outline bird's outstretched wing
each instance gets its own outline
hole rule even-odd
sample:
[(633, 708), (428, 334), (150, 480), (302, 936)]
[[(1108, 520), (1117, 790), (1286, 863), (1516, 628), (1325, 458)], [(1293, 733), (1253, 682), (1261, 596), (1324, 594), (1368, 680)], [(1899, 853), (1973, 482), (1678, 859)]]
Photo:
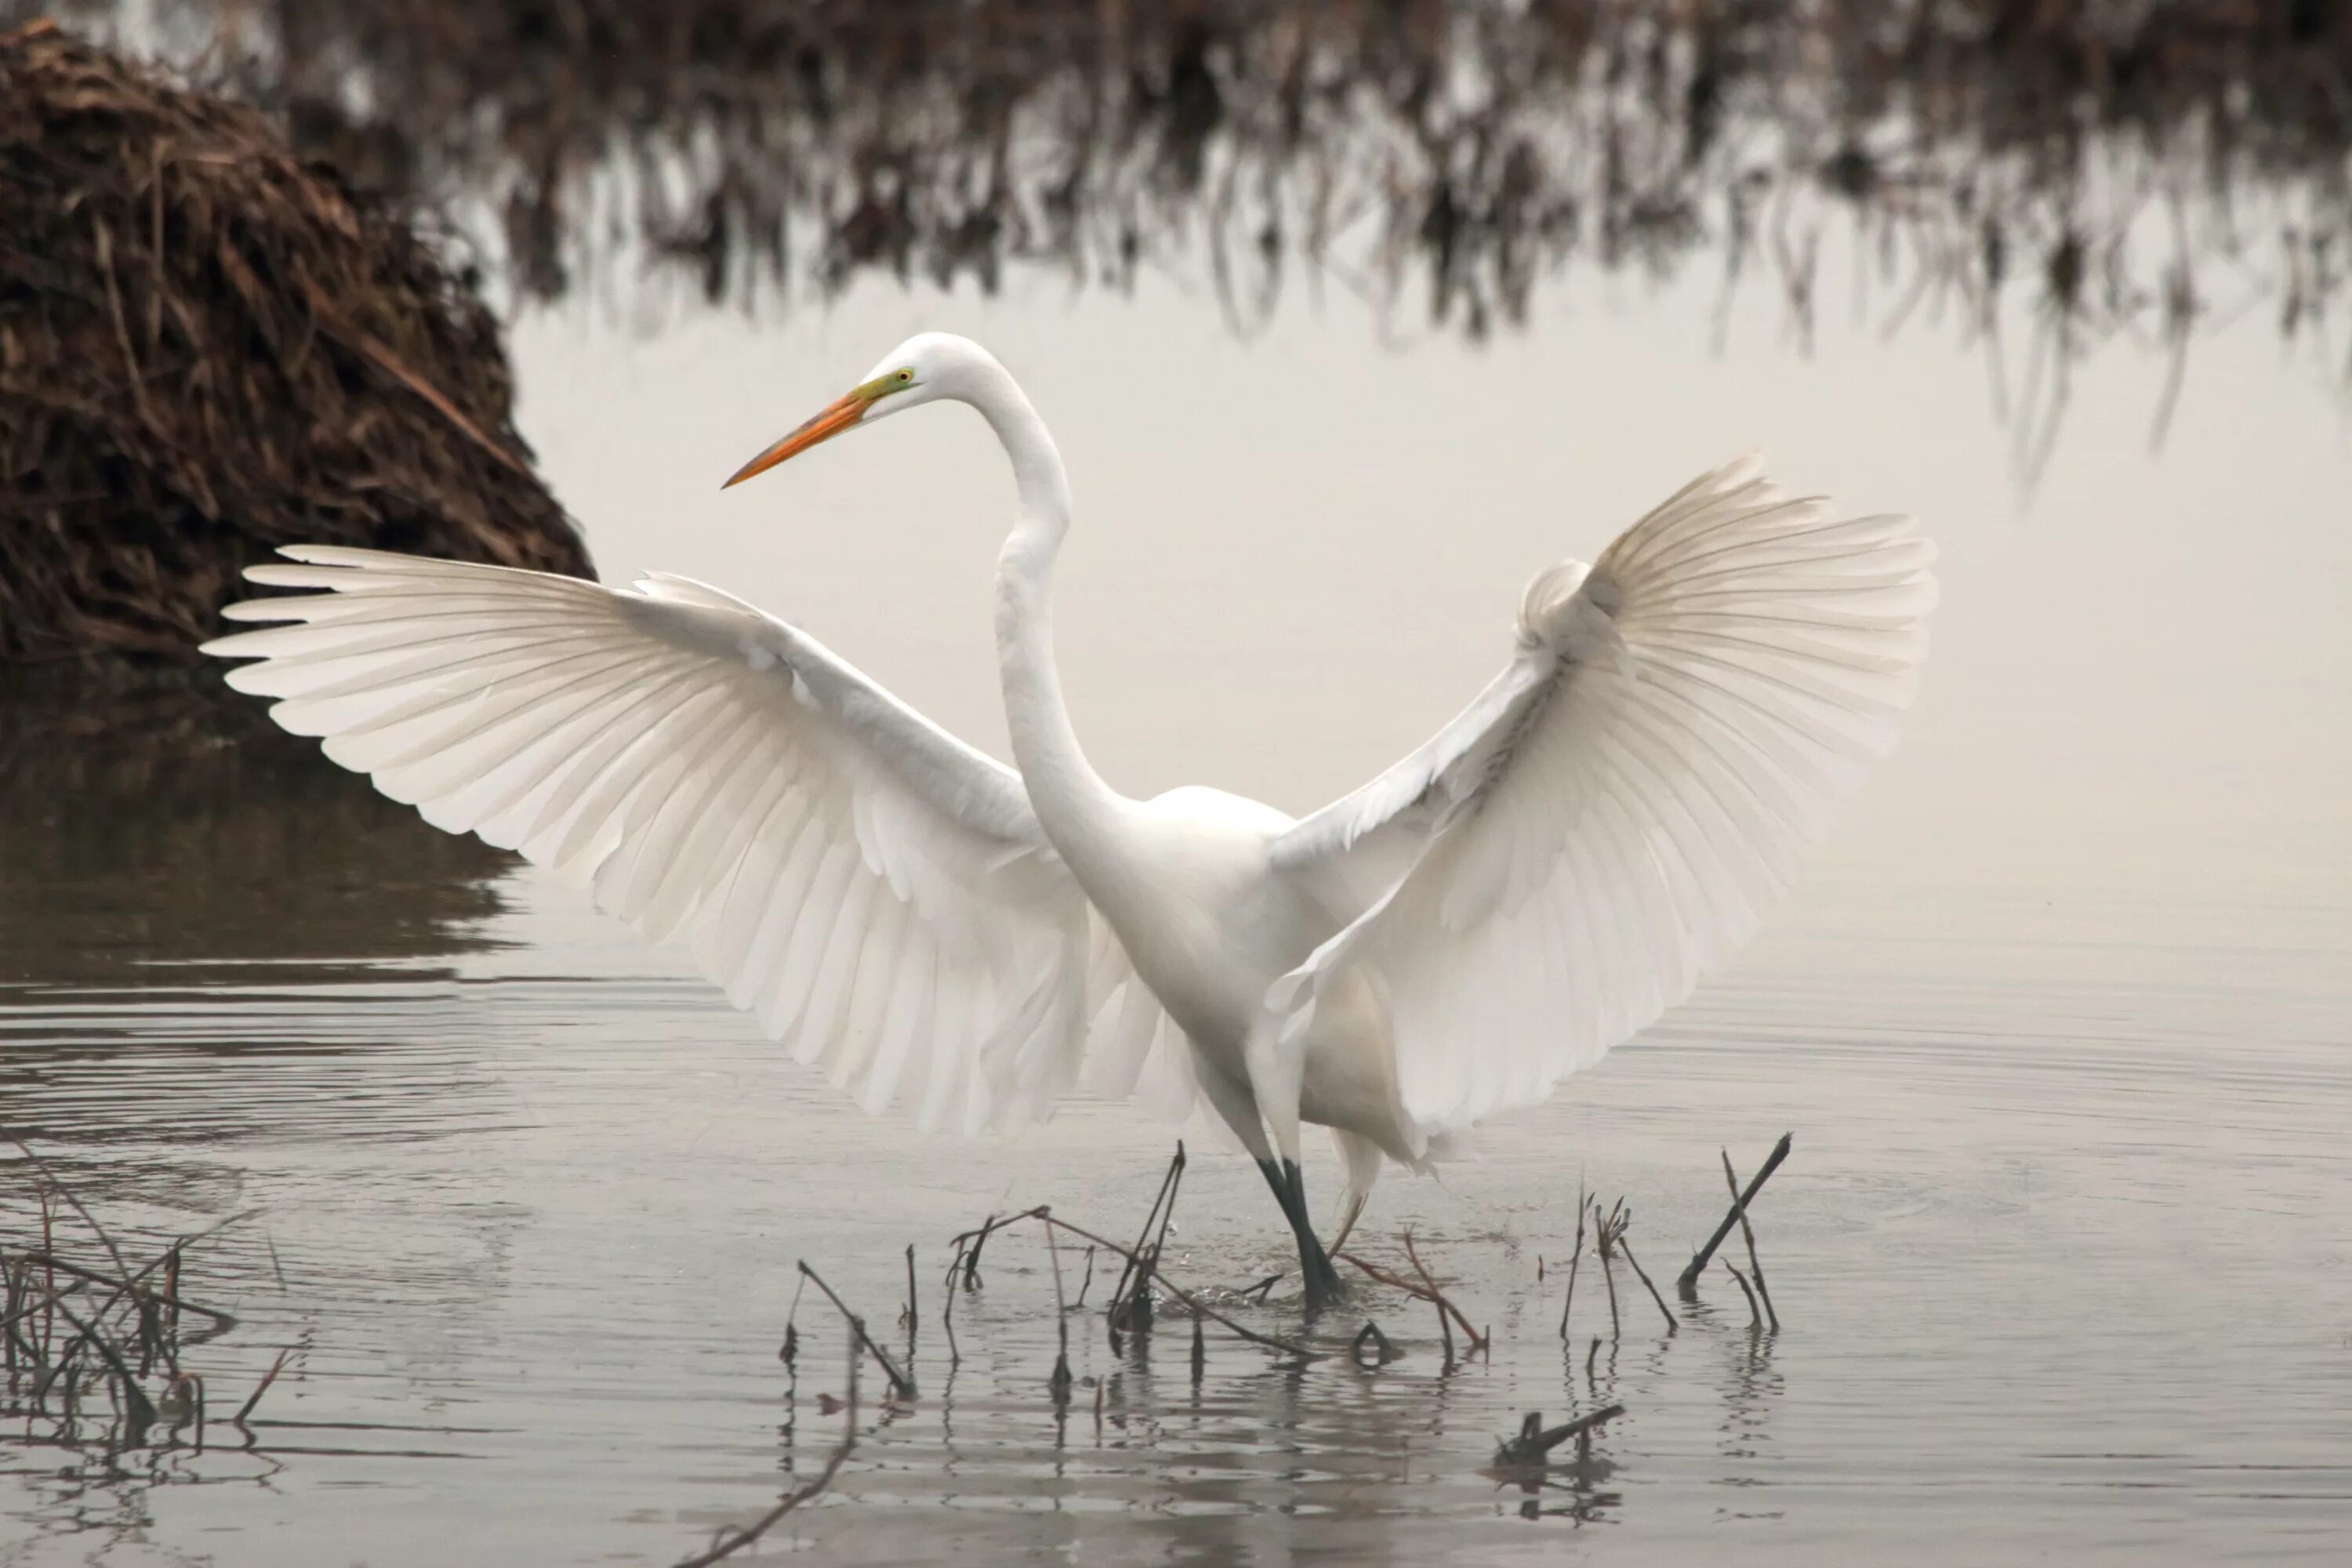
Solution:
[(1890, 749), (1925, 651), (1933, 549), (1909, 518), (1839, 518), (1823, 500), (1785, 498), (1746, 459), (1699, 479), (1616, 539), (1590, 570), (1572, 563), (1540, 574), (1525, 594), (1512, 664), (1433, 741), (1362, 789), (1303, 819), (1276, 842), (1276, 863), (1352, 921), (1270, 992), (1269, 1003), (1292, 1031), (1310, 1017), (1318, 994), (1346, 971), (1362, 972), (1387, 1000), (1403, 1105), (1427, 1132), (1461, 1128), (1502, 1109), (1531, 1103), (1686, 994), (1705, 968), (1744, 940), (1872, 762)]
[(264, 585), (327, 591), (236, 603), (230, 619), (292, 623), (217, 638), (205, 652), (257, 661), (229, 673), (236, 689), (278, 699), (272, 717), (446, 831), (470, 831), (591, 888), (597, 903), (654, 940), (680, 935), (730, 1000), (872, 1110), (900, 1098), (928, 1124), (1000, 1128), (1039, 1117), (1076, 1076), (1092, 1024), (1114, 1080), (1160, 1042), (1160, 1013), (1042, 834), (1017, 774), (932, 724), (803, 633), (719, 591), (682, 578), (651, 575), (627, 592), (567, 577), (338, 547), (305, 546), (247, 574)]

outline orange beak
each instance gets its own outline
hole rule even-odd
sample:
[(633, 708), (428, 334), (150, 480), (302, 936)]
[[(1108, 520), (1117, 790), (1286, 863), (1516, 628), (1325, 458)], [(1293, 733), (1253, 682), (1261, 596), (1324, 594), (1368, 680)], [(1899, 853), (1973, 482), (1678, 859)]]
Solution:
[(856, 425), (873, 401), (873, 392), (864, 385), (842, 396), (741, 467), (721, 487), (730, 488), (760, 474)]

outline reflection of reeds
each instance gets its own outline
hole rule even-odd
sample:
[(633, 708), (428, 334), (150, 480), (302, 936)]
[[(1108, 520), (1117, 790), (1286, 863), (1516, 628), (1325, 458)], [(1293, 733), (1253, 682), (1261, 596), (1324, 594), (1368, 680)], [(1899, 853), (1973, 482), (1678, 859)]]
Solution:
[[(1201, 262), (1228, 321), (1248, 332), (1302, 275), (1475, 333), (1526, 319), (1538, 281), (1575, 264), (1662, 274), (1702, 248), (1720, 254), (1727, 280), (1770, 272), (1801, 337), (1815, 318), (1822, 235), (1852, 221), (1893, 302), (1869, 311), (1886, 325), (1943, 313), (1980, 333), (2005, 289), (2030, 287), (2074, 344), (2228, 303), (2218, 275), (2233, 274), (2280, 302), (2288, 331), (2333, 307), (2344, 282), (2352, 13), (2337, 7), (1939, 0), (1862, 7), (1820, 0), (1708, 0), (1681, 6), (1353, 0), (1313, 6), (1062, 0), (613, 0), (559, 12), (436, 0), (295, 0), (265, 8), (215, 0), (208, 14), (247, 93), (281, 109), (299, 144), (374, 186), (485, 214), (502, 231), (508, 275), (526, 297), (561, 295), (598, 263), (607, 213), (631, 214), (637, 254), (710, 300), (766, 298), (791, 282), (830, 292), (866, 271), (993, 288), (1008, 265), (1029, 264), (1119, 289), (1156, 266)], [(2280, 223), (2237, 228), (2245, 187), (2276, 195)], [(2136, 216), (2178, 200), (2198, 203), (2197, 223), (2137, 228)]]

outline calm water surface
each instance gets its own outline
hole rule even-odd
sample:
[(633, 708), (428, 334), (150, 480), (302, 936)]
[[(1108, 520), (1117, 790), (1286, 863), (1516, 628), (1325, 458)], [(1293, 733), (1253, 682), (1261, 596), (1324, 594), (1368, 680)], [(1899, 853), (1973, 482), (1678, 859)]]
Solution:
[[(1793, 1561), (2342, 1562), (2352, 1550), (2352, 509), (2342, 406), (2259, 330), (2204, 342), (2162, 451), (2147, 449), (2156, 359), (2109, 353), (2077, 377), (2064, 438), (2026, 498), (1979, 360), (1942, 340), (1832, 331), (1801, 357), (1756, 301), (1718, 354), (1711, 289), (1568, 290), (1522, 340), (1388, 343), (1349, 308), (1293, 311), (1246, 345), (1219, 332), (1179, 279), (1074, 309), (1050, 286), (989, 302), (861, 289), (831, 310), (754, 325), (714, 314), (646, 336), (586, 306), (518, 329), (527, 426), (611, 579), (650, 565), (711, 577), (799, 619), (947, 724), (1000, 752), (985, 584), (1010, 491), (978, 423), (950, 410), (899, 423), (721, 498), (716, 481), (917, 325), (960, 326), (998, 347), (1057, 428), (1080, 494), (1060, 618), (1076, 717), (1108, 775), (1133, 793), (1210, 781), (1305, 810), (1414, 743), (1502, 659), (1517, 584), (1551, 558), (1586, 554), (1700, 465), (1761, 440), (1791, 483), (1926, 516), (1945, 548), (1945, 603), (1917, 722), (1761, 942), (1690, 1003), (1539, 1109), (1494, 1125), (1482, 1161), (1380, 1189), (1364, 1249), (1388, 1257), (1407, 1226), (1494, 1348), (1448, 1374), (1428, 1310), (1373, 1288), (1338, 1328), (1375, 1316), (1407, 1354), (1378, 1373), (1283, 1362), (1213, 1332), (1197, 1378), (1180, 1320), (1114, 1354), (1092, 1314), (1073, 1320), (1071, 1406), (1051, 1403), (1055, 1295), (1041, 1243), (1009, 1236), (957, 1312), (960, 1367), (936, 1329), (946, 1237), (987, 1214), (1039, 1202), (1117, 1233), (1139, 1224), (1176, 1132), (1129, 1107), (1082, 1103), (1016, 1142), (946, 1143), (849, 1107), (685, 973), (526, 868), (436, 834), (262, 726), (227, 722), (203, 698), (44, 684), (0, 704), (0, 1111), (126, 1235), (157, 1237), (261, 1209), (198, 1250), (187, 1288), (241, 1320), (190, 1361), (232, 1408), (286, 1345), (301, 1347), (243, 1446), (73, 1449), (36, 1421), (0, 1444), (0, 1562), (278, 1563), (670, 1563), (818, 1468), (841, 1435), (838, 1329), (803, 1303), (796, 1380), (775, 1356), (803, 1258), (887, 1329), (916, 1245), (922, 1297), (911, 1406), (882, 1410), (871, 1372), (839, 1480), (759, 1549), (824, 1561), (1336, 1562)], [(1675, 1332), (1621, 1279), (1621, 1334), (1588, 1268), (1565, 1350), (1557, 1331), (1578, 1183), (1630, 1200), (1643, 1260), (1669, 1274), (1723, 1209), (1718, 1147), (1748, 1167), (1788, 1129), (1797, 1148), (1757, 1212), (1782, 1329), (1761, 1334), (1720, 1272)], [(1197, 1125), (1177, 1226), (1179, 1279), (1230, 1288), (1285, 1267), (1288, 1244), (1254, 1171)], [(1481, 1474), (1507, 1431), (1614, 1402), (1626, 1405), (1584, 1468), (1532, 1491)], [(1280, 1289), (1249, 1321), (1295, 1328)], [(1337, 1170), (1310, 1146), (1318, 1208)]]

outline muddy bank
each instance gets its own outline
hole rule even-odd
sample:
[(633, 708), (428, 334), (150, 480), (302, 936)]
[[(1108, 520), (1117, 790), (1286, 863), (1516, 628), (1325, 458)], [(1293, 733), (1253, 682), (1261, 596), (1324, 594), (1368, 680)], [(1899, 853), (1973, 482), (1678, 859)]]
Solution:
[(191, 659), (244, 567), (283, 542), (326, 540), (585, 574), (589, 561), (573, 524), (539, 479), (511, 422), (513, 390), (497, 322), (466, 278), (376, 199), (354, 194), (329, 166), (299, 158), (265, 116), (38, 25), (0, 37), (0, 662), (37, 662), (93, 654)]

